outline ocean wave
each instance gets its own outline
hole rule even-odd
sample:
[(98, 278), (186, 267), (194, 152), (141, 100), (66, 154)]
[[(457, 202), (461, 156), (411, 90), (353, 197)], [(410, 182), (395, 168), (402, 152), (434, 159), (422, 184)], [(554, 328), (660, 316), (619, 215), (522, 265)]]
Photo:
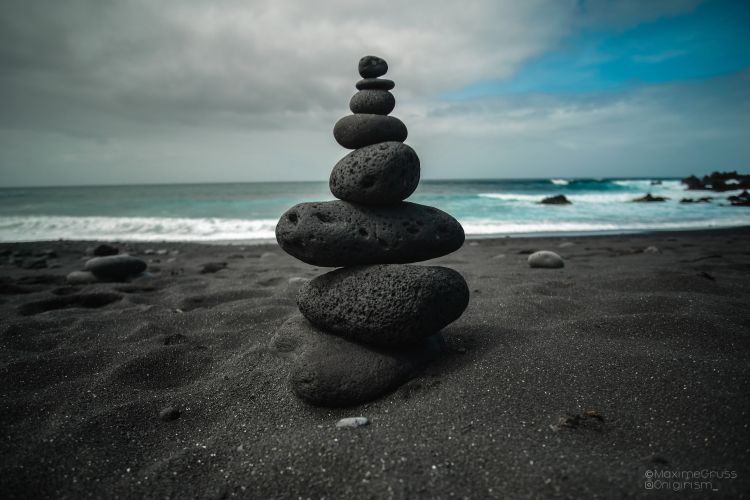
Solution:
[(620, 232), (662, 230), (681, 230), (744, 226), (750, 224), (750, 220), (746, 218), (738, 218), (736, 219), (722, 219), (695, 221), (682, 221), (646, 223), (591, 223), (555, 221), (533, 222), (528, 223), (515, 221), (485, 220), (466, 220), (460, 221), (467, 236), (481, 236), (510, 234), (557, 233), (569, 233)]
[(102, 217), (92, 216), (82, 217), (60, 216), (10, 216), (0, 218), (0, 241), (44, 241), (62, 239), (72, 240), (123, 241), (219, 241), (242, 240), (271, 240), (275, 238), (276, 219), (251, 220), (208, 218), (162, 218), (140, 217)]
[[(613, 193), (602, 192), (598, 193), (572, 194), (565, 193), (565, 196), (573, 203), (594, 203), (598, 204), (618, 202), (630, 202), (638, 195), (635, 193), (625, 193), (621, 192)], [(510, 202), (517, 202), (539, 204), (543, 198), (553, 195), (553, 193), (545, 194), (496, 193), (479, 193), (478, 197), (493, 199)]]
[(550, 179), (550, 182), (555, 185), (564, 186), (565, 186), (569, 184), (569, 181), (565, 179)]
[[(83, 240), (102, 241), (152, 241), (217, 242), (225, 241), (266, 242), (275, 240), (276, 219), (251, 220), (206, 218), (91, 217), (44, 216), (10, 216), (0, 218), (0, 242), (20, 241)], [(542, 220), (525, 222), (517, 220), (459, 218), (467, 236), (481, 236), (526, 233), (606, 232), (687, 229), (740, 226), (750, 224), (750, 217), (737, 216), (713, 219), (640, 223), (636, 222), (598, 222)]]

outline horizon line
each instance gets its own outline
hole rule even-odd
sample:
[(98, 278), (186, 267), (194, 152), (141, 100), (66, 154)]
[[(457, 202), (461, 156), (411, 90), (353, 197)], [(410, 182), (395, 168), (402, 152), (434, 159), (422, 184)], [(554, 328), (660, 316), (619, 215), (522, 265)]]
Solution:
[[(0, 190), (19, 189), (77, 188), (100, 187), (134, 187), (157, 186), (180, 186), (213, 185), (256, 184), (283, 184), (306, 183), (327, 183), (327, 180), (286, 180), (282, 181), (229, 181), (207, 182), (198, 181), (194, 182), (162, 182), (107, 184), (68, 184), (46, 185), (32, 185), (0, 186)], [(504, 181), (547, 180), (555, 179), (572, 180), (680, 180), (685, 177), (665, 176), (636, 176), (632, 177), (622, 176), (609, 177), (579, 176), (540, 176), (536, 177), (494, 177), (460, 178), (436, 178), (420, 179), (420, 183), (425, 182), (459, 182)]]

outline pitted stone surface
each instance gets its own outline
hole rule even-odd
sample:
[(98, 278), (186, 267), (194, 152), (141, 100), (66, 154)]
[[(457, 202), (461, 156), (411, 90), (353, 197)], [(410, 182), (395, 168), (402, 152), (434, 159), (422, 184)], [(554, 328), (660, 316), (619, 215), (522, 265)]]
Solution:
[(414, 192), (420, 180), (420, 164), (418, 156), (411, 147), (400, 142), (384, 142), (363, 147), (350, 153), (338, 162), (331, 173), (329, 184), (332, 193), (339, 199), (366, 204), (392, 204), (404, 200)]
[(386, 61), (381, 58), (376, 56), (369, 55), (361, 58), (358, 64), (358, 73), (364, 78), (376, 78), (387, 73), (388, 67)]
[(387, 79), (375, 78), (364, 78), (356, 83), (355, 86), (358, 90), (365, 90), (369, 89), (376, 90), (392, 90), (395, 86), (395, 82), (391, 80)]
[(453, 217), (433, 207), (406, 202), (388, 206), (371, 206), (339, 201), (299, 203), (282, 215), (276, 228), (276, 238), (281, 247), (289, 254), (308, 264), (327, 267), (337, 267), (370, 264), (418, 262), (448, 254), (460, 248), (464, 241), (463, 228)]
[(295, 315), (284, 323), (275, 334), (271, 341), (271, 350), (293, 359), (290, 377), (290, 383), (295, 394), (302, 399), (314, 405), (333, 407), (351, 406), (371, 401), (393, 390), (415, 375), (425, 365), (444, 350), (444, 341), (439, 334), (424, 339), (418, 343), (405, 349), (393, 350), (375, 348), (355, 343), (322, 331), (310, 323), (302, 315)]
[(390, 92), (383, 90), (361, 90), (352, 96), (349, 106), (352, 113), (367, 114), (372, 114), (387, 115), (395, 108), (395, 98)]
[(460, 317), (469, 303), (469, 292), (466, 282), (458, 272), (444, 267), (390, 264), (392, 265), (358, 266), (339, 269), (317, 277), (303, 286), (298, 294), (297, 303), (302, 314), (312, 323), (322, 329), (353, 341), (380, 346), (394, 346), (410, 344), (435, 333)]
[(375, 114), (355, 114), (346, 116), (337, 121), (333, 131), (334, 137), (341, 146), (350, 149), (355, 149), (382, 142), (391, 141), (403, 142), (407, 138), (408, 132), (406, 126), (398, 118)]

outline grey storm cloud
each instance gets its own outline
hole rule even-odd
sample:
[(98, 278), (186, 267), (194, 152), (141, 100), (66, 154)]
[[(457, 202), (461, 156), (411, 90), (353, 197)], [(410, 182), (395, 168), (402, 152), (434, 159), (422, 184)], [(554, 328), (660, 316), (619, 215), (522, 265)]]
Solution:
[[(507, 103), (498, 100), (450, 107), (435, 96), (478, 81), (511, 77), (526, 61), (558, 46), (564, 38), (584, 26), (623, 26), (695, 8), (696, 1), (531, 0), (527, 1), (468, 0), (463, 2), (342, 0), (336, 1), (152, 1), (70, 0), (63, 2), (5, 1), (0, 11), (0, 184), (237, 180), (319, 178), (341, 152), (329, 137), (334, 120), (348, 112), (348, 98), (354, 91), (357, 58), (370, 52), (387, 58), (392, 69), (389, 74), (396, 82), (397, 112), (415, 132), (414, 141), (430, 142), (427, 133), (452, 132), (460, 137), (473, 133), (476, 141), (492, 135), (496, 144), (519, 133), (554, 130), (560, 109), (571, 108), (582, 121), (593, 116), (582, 112), (583, 104), (554, 101)], [(602, 104), (601, 114), (617, 112), (616, 106)], [(315, 166), (300, 170), (300, 163), (315, 158)], [(445, 175), (449, 167), (437, 163), (435, 172)]]

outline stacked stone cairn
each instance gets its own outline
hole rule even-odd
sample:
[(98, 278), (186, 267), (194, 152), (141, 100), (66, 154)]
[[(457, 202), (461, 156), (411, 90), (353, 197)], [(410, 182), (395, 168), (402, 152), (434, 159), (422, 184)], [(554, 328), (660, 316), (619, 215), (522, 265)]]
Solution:
[(469, 302), (469, 289), (459, 272), (443, 267), (406, 264), (448, 255), (461, 247), (465, 239), (462, 227), (453, 217), (435, 208), (403, 201), (415, 191), (420, 177), (420, 162), (414, 150), (403, 142), (407, 137), (407, 129), (399, 119), (387, 115), (394, 109), (393, 81), (381, 78), (388, 70), (387, 62), (375, 56), (366, 56), (359, 61), (360, 80), (349, 107), (354, 114), (341, 118), (334, 127), (334, 137), (341, 146), (354, 150), (336, 164), (330, 176), (330, 188), (337, 201), (301, 203), (284, 212), (276, 228), (277, 241), (286, 252), (308, 265), (340, 268), (307, 281), (298, 292), (297, 304), (301, 313), (288, 320), (274, 335), (271, 349), (293, 359), (290, 381), (293, 391), (303, 400), (319, 406), (351, 406), (375, 399), (403, 384), (445, 348), (439, 331), (462, 315)]

